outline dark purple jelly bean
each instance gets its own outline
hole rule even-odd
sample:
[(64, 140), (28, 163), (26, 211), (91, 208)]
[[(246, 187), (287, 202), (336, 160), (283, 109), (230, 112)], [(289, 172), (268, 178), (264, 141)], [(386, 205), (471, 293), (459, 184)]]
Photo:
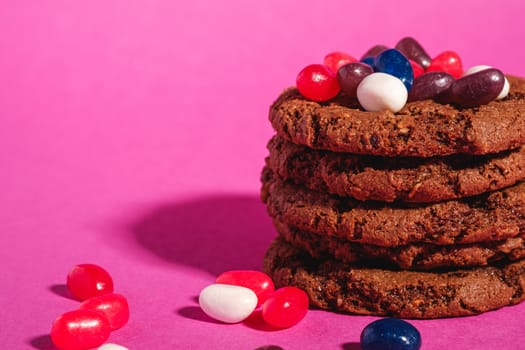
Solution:
[(406, 57), (414, 61), (420, 65), (424, 68), (427, 68), (431, 63), (431, 58), (421, 45), (414, 38), (410, 37), (405, 37), (398, 42), (395, 48), (402, 52)]
[(409, 61), (399, 50), (395, 49), (389, 49), (382, 52), (375, 57), (373, 69), (377, 72), (382, 72), (396, 77), (400, 79), (406, 87), (409, 92), (414, 80), (414, 76), (412, 67)]
[(456, 80), (452, 85), (450, 89), (450, 97), (453, 102), (462, 107), (473, 107), (488, 103), (496, 98), (502, 89), (505, 81), (505, 77), (501, 71), (497, 69), (491, 68), (467, 75)]
[(412, 101), (438, 98), (446, 92), (451, 86), (455, 80), (453, 76), (445, 72), (427, 72), (416, 78), (408, 95), (408, 101)]
[(356, 97), (357, 87), (362, 80), (367, 76), (373, 73), (374, 71), (371, 66), (367, 64), (359, 62), (355, 62), (344, 65), (340, 68), (337, 73), (337, 78), (342, 91), (343, 91), (350, 97)]
[(380, 53), (388, 49), (388, 47), (384, 45), (376, 45), (372, 47), (361, 57), (361, 61), (366, 58), (369, 57), (374, 57), (378, 55)]

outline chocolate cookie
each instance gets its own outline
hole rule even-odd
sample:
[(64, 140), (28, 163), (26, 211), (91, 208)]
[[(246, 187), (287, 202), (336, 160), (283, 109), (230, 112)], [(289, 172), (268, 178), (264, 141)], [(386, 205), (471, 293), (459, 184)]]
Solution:
[(518, 235), (525, 227), (525, 182), (499, 191), (458, 200), (425, 205), (400, 203), (390, 204), (379, 202), (363, 202), (348, 198), (309, 190), (289, 182), (282, 182), (275, 178), (271, 169), (265, 168), (262, 176), (263, 186), (261, 195), (269, 213), (274, 219), (306, 231), (336, 236), (348, 240), (362, 243), (389, 247), (403, 245), (414, 242), (425, 242), (442, 245), (471, 243), (506, 239)]
[(499, 189), (509, 186), (525, 178), (525, 147), (512, 151), (507, 151), (486, 156), (477, 156), (457, 155), (445, 157), (423, 158), (393, 158), (373, 156), (361, 156), (353, 154), (314, 150), (307, 147), (291, 143), (279, 136), (274, 136), (268, 144), (269, 154), (267, 163), (281, 179), (290, 179), (311, 189), (355, 198), (361, 200), (375, 200), (391, 202), (397, 200), (408, 202), (426, 203), (461, 198)]
[(378, 112), (366, 112), (359, 108), (356, 102), (342, 96), (322, 104), (305, 99), (295, 88), (286, 89), (271, 106), (269, 118), (276, 132), (293, 143), (305, 145), (311, 148), (343, 152), (384, 156), (414, 156), (419, 157), (442, 156), (459, 153), (480, 155), (499, 152), (519, 147), (525, 143), (525, 79), (509, 76), (510, 92), (506, 98), (473, 108), (462, 109), (428, 100), (407, 103), (403, 109), (395, 114), (388, 111)]
[(499, 265), (469, 269), (439, 272), (401, 271), (364, 267), (343, 263), (329, 259), (314, 259), (304, 252), (277, 238), (272, 244), (266, 254), (264, 262), (264, 271), (272, 277), (277, 287), (292, 285), (301, 288), (308, 293), (311, 305), (322, 309), (359, 314), (390, 316), (406, 318), (435, 318), (472, 315), (518, 303), (525, 299), (525, 260)]
[(403, 269), (418, 270), (427, 270), (454, 266), (455, 267), (485, 266), (501, 260), (513, 261), (525, 258), (525, 233), (519, 236), (498, 241), (455, 245), (436, 245), (425, 243), (414, 243), (391, 248), (351, 242), (334, 236), (328, 236), (309, 232), (274, 221), (280, 237), (294, 246), (306, 251), (314, 258), (320, 258), (331, 257), (344, 262), (353, 262), (377, 264), (381, 263)]

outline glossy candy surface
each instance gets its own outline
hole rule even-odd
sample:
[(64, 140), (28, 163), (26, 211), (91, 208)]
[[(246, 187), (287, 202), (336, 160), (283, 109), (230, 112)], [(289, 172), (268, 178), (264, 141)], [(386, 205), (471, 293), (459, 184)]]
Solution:
[(234, 270), (225, 272), (218, 276), (215, 282), (221, 284), (227, 284), (241, 286), (251, 289), (256, 294), (258, 301), (257, 306), (263, 304), (273, 293), (275, 289), (274, 283), (270, 277), (264, 273), (259, 271), (245, 270)]
[(343, 52), (332, 52), (325, 56), (324, 59), (323, 63), (334, 72), (338, 72), (339, 68), (346, 64), (353, 62), (357, 62), (357, 59)]
[(110, 328), (108, 320), (104, 316), (98, 312), (87, 310), (75, 310), (64, 314), (58, 317), (53, 323), (51, 331), (51, 338), (56, 347), (62, 350), (75, 350), (88, 349), (100, 346), (110, 337)]
[(502, 72), (496, 69), (492, 68), (467, 75), (455, 81), (452, 85), (450, 91), (450, 97), (453, 102), (462, 107), (473, 107), (485, 104), (495, 99), (500, 93), (504, 86), (505, 78)]
[(117, 344), (109, 343), (106, 343), (96, 349), (98, 350), (127, 350), (129, 349), (125, 347)]
[(407, 100), (408, 94), (406, 87), (398, 78), (388, 74), (379, 72), (368, 75), (362, 80), (357, 89), (357, 98), (361, 106), (368, 111), (379, 111), (388, 110), (395, 113), (402, 109)]
[(414, 38), (410, 37), (405, 37), (396, 44), (395, 48), (401, 52), (409, 59), (414, 61), (422, 67), (425, 68), (431, 65), (431, 58), (421, 45)]
[(382, 52), (375, 57), (374, 64), (374, 69), (376, 72), (380, 72), (388, 74), (398, 78), (402, 81), (405, 86), (407, 90), (410, 90), (414, 80), (414, 76), (411, 64), (408, 60), (401, 52), (396, 49), (389, 49)]
[(408, 95), (408, 101), (412, 101), (430, 99), (438, 98), (442, 94), (446, 92), (451, 86), (455, 80), (450, 74), (443, 72), (427, 72), (414, 80), (414, 83)]
[(418, 350), (421, 346), (421, 337), (419, 331), (409, 323), (400, 319), (390, 318), (386, 318), (372, 322), (364, 328), (361, 334), (361, 350)]
[(309, 302), (307, 294), (301, 289), (294, 287), (284, 287), (275, 291), (275, 293), (263, 304), (262, 313), (263, 319), (270, 325), (280, 328), (287, 328), (296, 324), (304, 318), (308, 310)]
[(69, 272), (67, 276), (67, 285), (68, 289), (75, 298), (81, 301), (96, 296), (113, 292), (113, 281), (109, 273), (100, 266), (93, 264), (80, 264), (73, 267)]
[(414, 76), (414, 80), (415, 79), (425, 73), (425, 71), (419, 64), (414, 61), (409, 59), (413, 72)]
[(337, 74), (337, 78), (342, 91), (344, 91), (349, 97), (356, 98), (357, 88), (360, 82), (367, 76), (375, 72), (373, 70), (369, 65), (359, 62), (353, 62), (355, 63), (350, 63), (341, 67)]
[[(505, 98), (508, 94), (510, 90), (510, 84), (507, 78), (505, 76), (505, 80), (504, 85), (502, 89), (496, 98), (497, 100)], [(492, 68), (491, 66), (485, 65), (478, 65), (470, 68), (464, 72), (464, 75), (467, 75), (475, 73), (483, 70)]]
[(463, 73), (463, 68), (461, 60), (459, 56), (456, 52), (452, 51), (445, 51), (438, 55), (432, 60), (430, 65), (426, 71), (428, 72), (435, 71), (439, 71), (446, 72), (450, 74), (457, 79), (461, 77)]
[(199, 304), (202, 310), (209, 316), (214, 319), (227, 323), (237, 323), (242, 321), (248, 317), (255, 309), (257, 304), (257, 295), (250, 289), (245, 287), (225, 284), (213, 284), (204, 288), (199, 295)]
[(311, 100), (321, 102), (326, 101), (334, 97), (339, 93), (340, 89), (336, 76), (336, 73), (326, 66), (321, 64), (313, 64), (304, 68), (297, 76), (296, 83), (297, 88), (303, 96)]
[(125, 297), (119, 294), (111, 293), (98, 296), (85, 300), (79, 305), (79, 309), (95, 311), (103, 314), (108, 319), (111, 331), (116, 330), (127, 324), (129, 317), (129, 306)]
[(374, 57), (381, 53), (382, 52), (388, 49), (388, 47), (384, 45), (379, 44), (372, 47), (361, 57), (361, 61), (363, 61), (363, 59), (370, 57)]

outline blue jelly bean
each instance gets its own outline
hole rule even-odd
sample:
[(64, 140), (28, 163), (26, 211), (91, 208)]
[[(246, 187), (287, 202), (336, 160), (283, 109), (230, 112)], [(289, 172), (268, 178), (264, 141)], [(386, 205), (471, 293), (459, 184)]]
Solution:
[(392, 75), (400, 79), (404, 84), (408, 91), (411, 89), (414, 79), (413, 69), (409, 61), (399, 50), (395, 49), (389, 49), (382, 52), (375, 57), (373, 66), (374, 66), (375, 71), (381, 72)]
[(390, 318), (385, 318), (373, 322), (366, 326), (361, 333), (361, 346), (362, 350), (419, 350), (421, 346), (421, 337), (419, 331), (409, 323), (400, 319)]
[(373, 67), (375, 58), (373, 56), (370, 56), (366, 57), (362, 59), (361, 58), (361, 62), (366, 64), (372, 67)]

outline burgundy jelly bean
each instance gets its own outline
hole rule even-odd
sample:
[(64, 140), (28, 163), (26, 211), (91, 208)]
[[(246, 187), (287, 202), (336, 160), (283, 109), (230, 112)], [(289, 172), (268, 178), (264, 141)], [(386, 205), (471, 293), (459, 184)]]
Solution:
[(374, 71), (371, 66), (364, 63), (358, 62), (353, 62), (343, 66), (338, 70), (337, 77), (341, 90), (345, 92), (349, 97), (355, 98), (356, 96), (357, 87), (362, 80), (367, 76), (373, 73)]
[(424, 68), (427, 68), (431, 63), (431, 58), (421, 45), (414, 38), (410, 37), (405, 37), (398, 42), (395, 48), (402, 52), (406, 57), (414, 61)]
[(388, 47), (384, 45), (379, 44), (372, 47), (361, 57), (361, 61), (362, 60), (368, 57), (374, 57), (378, 55), (380, 53), (388, 49)]
[(412, 101), (430, 99), (435, 99), (439, 97), (449, 89), (452, 85), (455, 79), (449, 74), (445, 72), (428, 72), (423, 74), (415, 79), (412, 87), (408, 95), (408, 101)]
[(505, 76), (500, 70), (491, 68), (467, 75), (455, 81), (452, 85), (450, 91), (450, 97), (453, 102), (462, 107), (473, 107), (488, 103), (496, 98), (502, 89), (505, 82)]

